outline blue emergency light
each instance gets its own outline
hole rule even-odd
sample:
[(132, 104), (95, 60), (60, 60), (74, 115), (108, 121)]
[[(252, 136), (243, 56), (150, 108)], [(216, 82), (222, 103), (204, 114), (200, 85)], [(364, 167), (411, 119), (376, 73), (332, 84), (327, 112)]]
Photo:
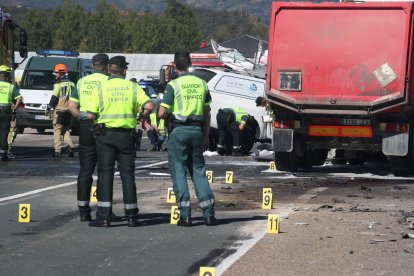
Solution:
[(62, 56), (75, 57), (79, 56), (79, 52), (74, 51), (58, 50), (37, 50), (36, 53), (37, 55), (42, 56), (48, 56), (53, 55)]

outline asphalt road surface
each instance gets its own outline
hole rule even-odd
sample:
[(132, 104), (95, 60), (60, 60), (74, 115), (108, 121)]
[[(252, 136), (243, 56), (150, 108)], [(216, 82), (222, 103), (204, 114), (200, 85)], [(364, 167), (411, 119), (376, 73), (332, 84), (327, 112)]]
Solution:
[[(414, 232), (410, 227), (414, 220), (413, 179), (392, 177), (387, 163), (369, 164), (365, 166), (339, 166), (325, 165), (308, 172), (284, 173), (269, 169), (269, 162), (256, 162), (251, 156), (237, 157), (206, 156), (207, 170), (213, 171), (214, 182), (211, 184), (216, 197), (219, 226), (206, 227), (197, 205), (191, 181), (192, 204), (195, 227), (183, 228), (170, 224), (171, 204), (167, 203), (167, 190), (171, 185), (166, 152), (147, 152), (148, 139), (144, 139), (136, 161), (136, 178), (142, 227), (128, 228), (126, 222), (116, 223), (110, 229), (92, 228), (80, 221), (76, 205), (76, 178), (79, 167), (77, 157), (69, 158), (66, 153), (60, 161), (51, 157), (53, 141), (52, 131), (40, 135), (33, 131), (26, 131), (16, 139), (14, 151), (17, 158), (8, 163), (0, 163), (0, 275), (197, 275), (201, 266), (215, 267), (218, 275), (414, 275), (414, 240), (408, 235)], [(119, 215), (123, 213), (122, 195), (120, 178), (116, 173), (114, 189), (114, 212)], [(267, 234), (267, 214), (280, 214), (280, 234)], [(273, 188), (273, 209), (262, 210), (262, 188)], [(18, 222), (19, 204), (30, 204), (30, 223)], [(225, 184), (226, 171), (233, 171), (234, 184)]]

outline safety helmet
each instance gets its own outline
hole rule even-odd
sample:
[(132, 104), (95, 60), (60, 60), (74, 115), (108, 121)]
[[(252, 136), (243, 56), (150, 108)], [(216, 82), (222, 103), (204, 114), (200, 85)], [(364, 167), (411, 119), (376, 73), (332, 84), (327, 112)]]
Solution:
[(9, 73), (11, 72), (11, 68), (5, 65), (1, 65), (0, 68), (0, 73)]
[(68, 70), (65, 64), (59, 64), (55, 65), (54, 69), (54, 73), (67, 73), (68, 71)]

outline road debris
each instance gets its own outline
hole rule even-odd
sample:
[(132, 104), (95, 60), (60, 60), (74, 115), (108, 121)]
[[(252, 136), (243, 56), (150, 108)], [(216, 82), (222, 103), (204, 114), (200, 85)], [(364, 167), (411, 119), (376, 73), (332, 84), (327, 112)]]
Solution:
[(345, 203), (345, 200), (336, 198), (334, 198), (331, 200), (335, 203)]
[(414, 234), (406, 233), (405, 232), (402, 236), (403, 239), (414, 239)]
[(360, 186), (362, 187), (360, 189), (364, 191), (372, 191), (372, 189), (364, 186)]

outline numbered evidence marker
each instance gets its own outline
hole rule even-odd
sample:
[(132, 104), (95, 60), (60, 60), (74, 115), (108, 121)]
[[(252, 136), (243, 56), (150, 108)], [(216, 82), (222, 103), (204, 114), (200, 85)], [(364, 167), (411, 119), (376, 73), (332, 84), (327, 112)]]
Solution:
[(276, 170), (276, 165), (274, 161), (270, 161), (269, 166), (270, 170)]
[(262, 209), (272, 209), (273, 202), (272, 201), (272, 189), (270, 188), (263, 188), (263, 198)]
[(30, 204), (19, 204), (19, 209), (18, 222), (23, 223), (29, 223), (30, 221)]
[(167, 197), (167, 203), (176, 203), (176, 198), (172, 187), (170, 187), (168, 188)]
[(268, 217), (268, 228), (267, 232), (273, 234), (278, 234), (279, 232), (279, 215), (277, 214), (269, 214)]
[(213, 183), (213, 171), (206, 171), (206, 174), (208, 181), (210, 184)]
[(180, 211), (179, 211), (177, 206), (172, 206), (171, 209), (171, 213), (170, 224), (177, 224), (177, 223), (180, 218)]
[(228, 184), (232, 184), (233, 182), (233, 171), (226, 171), (225, 183)]
[(97, 201), (97, 194), (96, 192), (97, 188), (96, 186), (92, 186), (91, 189), (91, 193), (90, 202), (92, 203), (96, 203)]
[(215, 276), (216, 274), (216, 269), (213, 267), (200, 267), (199, 275), (202, 276)]

